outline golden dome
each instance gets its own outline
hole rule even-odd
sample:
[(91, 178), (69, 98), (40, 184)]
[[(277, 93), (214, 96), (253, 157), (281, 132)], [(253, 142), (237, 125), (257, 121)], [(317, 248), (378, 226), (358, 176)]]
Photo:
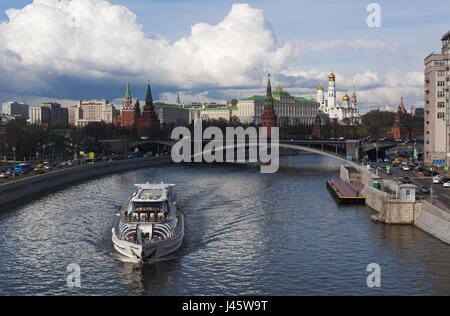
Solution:
[(319, 90), (324, 90), (324, 88), (321, 83), (320, 86), (316, 89)]
[(343, 101), (350, 101), (350, 99), (348, 95), (347, 94), (343, 97)]
[(329, 81), (335, 81), (335, 77), (334, 73), (330, 73), (329, 77)]
[(280, 83), (278, 87), (276, 90), (278, 92), (282, 92), (283, 90), (280, 85)]

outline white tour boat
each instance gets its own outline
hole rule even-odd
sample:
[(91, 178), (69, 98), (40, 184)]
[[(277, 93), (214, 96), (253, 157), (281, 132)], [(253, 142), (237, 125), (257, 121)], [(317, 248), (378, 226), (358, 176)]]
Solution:
[(112, 240), (114, 244), (114, 248), (121, 254), (127, 257), (145, 260), (162, 257), (175, 251), (182, 245), (184, 236), (184, 216), (181, 207), (178, 202), (173, 191), (174, 184), (148, 184), (136, 184), (137, 189), (124, 207), (118, 209), (117, 214), (118, 217), (115, 226), (112, 230)]

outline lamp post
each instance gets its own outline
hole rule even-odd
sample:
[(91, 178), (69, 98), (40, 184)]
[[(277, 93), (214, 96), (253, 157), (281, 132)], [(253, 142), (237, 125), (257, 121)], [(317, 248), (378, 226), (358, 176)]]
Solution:
[(434, 183), (433, 179), (434, 177), (433, 172), (433, 168), (434, 164), (433, 166), (434, 161), (432, 161), (436, 159), (436, 156), (434, 155), (432, 155), (431, 173), (431, 204), (433, 204), (433, 181)]
[[(12, 149), (13, 151), (13, 153), (14, 165), (16, 161), (16, 156), (15, 154), (16, 148), (14, 145)], [(15, 169), (13, 165), (13, 178), (15, 178), (15, 172), (14, 168)]]
[(5, 166), (8, 167), (8, 144), (5, 144)]

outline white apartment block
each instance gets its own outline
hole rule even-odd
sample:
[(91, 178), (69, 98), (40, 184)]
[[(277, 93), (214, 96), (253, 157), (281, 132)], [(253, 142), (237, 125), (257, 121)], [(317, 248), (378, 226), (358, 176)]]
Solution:
[(69, 124), (73, 126), (80, 127), (86, 126), (90, 123), (95, 122), (104, 122), (111, 125), (114, 121), (114, 117), (118, 115), (118, 111), (110, 104), (108, 100), (81, 100), (77, 105), (69, 108)]
[(449, 59), (450, 53), (450, 30), (441, 38), (442, 46), (441, 53), (437, 54), (432, 53), (425, 58), (425, 92), (424, 141), (424, 158), (425, 164), (430, 165), (437, 160), (445, 160), (447, 166), (450, 166), (450, 112), (449, 99), (450, 95), (449, 91), (450, 83)]

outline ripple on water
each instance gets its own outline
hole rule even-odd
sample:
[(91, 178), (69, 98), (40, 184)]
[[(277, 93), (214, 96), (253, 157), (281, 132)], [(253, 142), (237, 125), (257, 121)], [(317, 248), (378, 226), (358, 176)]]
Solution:
[[(260, 174), (257, 168), (221, 166), (194, 167), (190, 166), (171, 166), (138, 170), (93, 179), (59, 191), (0, 213), (2, 232), (0, 236), (0, 294), (52, 295), (71, 294), (106, 295), (234, 295), (369, 294), (450, 294), (449, 247), (414, 227), (377, 225), (370, 221), (371, 211), (361, 206), (338, 207), (325, 188), (325, 180), (338, 177), (338, 165), (331, 160), (312, 155), (294, 157), (281, 157), (283, 166), (277, 174)], [(174, 254), (151, 263), (130, 262), (117, 256), (112, 247), (111, 230), (115, 220), (114, 209), (125, 202), (134, 190), (133, 184), (146, 182), (161, 181), (176, 183), (178, 196), (182, 202), (186, 216), (186, 234), (183, 246)], [(382, 269), (382, 288), (374, 291), (366, 287), (367, 265), (372, 262), (379, 263)], [(66, 285), (67, 265), (71, 263), (78, 263), (81, 268), (82, 288), (70, 290)]]

